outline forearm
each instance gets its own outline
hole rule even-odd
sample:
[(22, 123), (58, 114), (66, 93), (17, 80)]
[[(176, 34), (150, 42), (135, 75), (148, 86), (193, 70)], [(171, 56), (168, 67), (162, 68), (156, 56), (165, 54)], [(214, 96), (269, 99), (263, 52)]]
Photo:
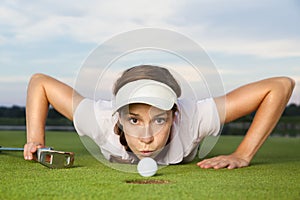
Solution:
[(294, 80), (284, 77), (280, 77), (278, 78), (272, 78), (252, 83), (239, 88), (226, 95), (225, 118), (222, 117), (222, 108), (223, 102), (220, 98), (216, 99), (217, 107), (221, 118), (221, 123), (231, 122), (236, 119), (256, 111), (256, 113), (252, 123), (245, 137), (234, 153), (227, 155), (219, 156), (201, 161), (197, 165), (202, 168), (213, 168), (215, 169), (226, 168), (230, 169), (248, 166), (253, 157), (269, 135), (277, 123), (291, 95), (294, 85)]
[(280, 98), (273, 98), (271, 93), (269, 93), (261, 104), (257, 110), (254, 118), (243, 140), (234, 153), (240, 156), (247, 161), (250, 162), (256, 153), (268, 137), (276, 125), (281, 116), (287, 102), (286, 99)]
[(242, 158), (248, 162), (250, 162), (255, 154), (265, 141), (275, 127), (283, 112), (292, 92), (293, 86), (292, 83), (290, 87), (287, 83), (285, 84), (279, 82), (277, 83), (275, 81), (271, 84), (276, 84), (273, 88), (266, 92), (266, 94), (261, 102), (258, 106), (255, 116), (251, 125), (249, 128), (247, 133), (243, 140), (234, 153)]
[(27, 142), (24, 146), (24, 152), (23, 152), (25, 160), (30, 160), (35, 159), (33, 155), (39, 147), (45, 146), (45, 124), (48, 112), (49, 105), (52, 105), (56, 110), (67, 118), (71, 120), (73, 119), (73, 111), (84, 97), (75, 92), (72, 88), (65, 84), (57, 80), (46, 75), (40, 74), (35, 74), (31, 79), (28, 86), (28, 90), (26, 108), (26, 114), (27, 136)]
[(27, 92), (26, 111), (26, 119), (27, 139), (27, 143), (34, 143), (41, 144), (43, 147), (45, 144), (45, 124), (48, 111), (49, 103), (47, 99), (47, 98), (44, 87), (39, 79), (38, 75), (34, 75), (36, 76), (33, 76), (29, 83)]
[(75, 92), (72, 88), (65, 84), (55, 79), (45, 75), (41, 74), (37, 74), (32, 77), (28, 86), (27, 100), (26, 107), (26, 114), (27, 136), (27, 142), (38, 142), (44, 145), (45, 129), (45, 124), (48, 112), (49, 105), (52, 105), (56, 110), (67, 118), (71, 120), (73, 119), (73, 111), (84, 97)]

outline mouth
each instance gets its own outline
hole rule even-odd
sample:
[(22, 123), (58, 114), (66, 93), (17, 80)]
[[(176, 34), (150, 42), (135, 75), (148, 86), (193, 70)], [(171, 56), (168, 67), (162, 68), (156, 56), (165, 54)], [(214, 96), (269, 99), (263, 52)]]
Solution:
[(154, 151), (150, 151), (144, 150), (146, 151), (140, 151), (140, 155), (144, 157), (151, 157), (153, 155)]

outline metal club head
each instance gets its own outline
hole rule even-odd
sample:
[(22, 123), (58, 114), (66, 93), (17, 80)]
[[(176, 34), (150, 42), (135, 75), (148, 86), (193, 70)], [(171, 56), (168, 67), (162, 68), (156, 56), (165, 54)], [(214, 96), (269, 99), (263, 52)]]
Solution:
[(55, 169), (68, 168), (73, 166), (74, 160), (74, 153), (72, 152), (68, 152), (58, 151), (47, 148), (39, 148), (37, 154), (38, 162), (49, 168)]
[[(47, 147), (43, 148), (39, 148), (36, 153), (35, 155), (36, 157), (36, 161), (49, 168), (56, 169), (69, 168), (73, 166), (74, 160), (74, 153), (72, 152), (57, 151), (52, 149), (51, 147)], [(23, 151), (24, 149), (25, 148), (5, 147), (0, 146), (0, 152), (3, 151)]]

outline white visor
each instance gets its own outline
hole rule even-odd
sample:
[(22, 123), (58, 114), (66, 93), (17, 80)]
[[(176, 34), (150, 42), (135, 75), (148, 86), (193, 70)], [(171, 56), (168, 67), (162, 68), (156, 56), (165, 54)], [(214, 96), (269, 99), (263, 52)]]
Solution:
[(148, 79), (142, 79), (136, 81), (130, 82), (121, 87), (117, 93), (115, 99), (113, 113), (117, 111), (122, 107), (134, 103), (142, 103), (150, 105), (158, 108), (162, 110), (170, 110), (177, 102), (177, 96), (175, 92), (167, 85), (163, 83), (156, 81)]

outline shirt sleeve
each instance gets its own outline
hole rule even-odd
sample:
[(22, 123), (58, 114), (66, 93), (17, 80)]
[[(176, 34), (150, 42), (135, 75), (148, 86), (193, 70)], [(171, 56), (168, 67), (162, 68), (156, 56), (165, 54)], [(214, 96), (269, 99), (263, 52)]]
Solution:
[(195, 154), (193, 153), (199, 145), (202, 140), (207, 136), (216, 136), (219, 134), (221, 126), (219, 117), (216, 105), (212, 98), (208, 98), (206, 99), (198, 100), (196, 101), (188, 99), (181, 99), (179, 102), (179, 111), (180, 115), (176, 118), (173, 133), (179, 135), (180, 141), (183, 151), (183, 155), (186, 161), (194, 158)]
[(199, 127), (198, 132), (199, 130), (199, 136), (216, 136), (219, 134), (221, 126), (220, 122), (220, 118), (218, 112), (217, 107), (213, 98), (208, 98), (210, 99), (205, 99), (197, 102), (197, 113), (199, 121)]
[(116, 135), (113, 130), (115, 125), (117, 121), (117, 116), (113, 116), (112, 107), (112, 102), (110, 101), (98, 100), (100, 101), (94, 101), (90, 99), (83, 99), (77, 107), (74, 113), (74, 125), (77, 132), (79, 136), (87, 136), (91, 138), (100, 148), (102, 153), (106, 159), (110, 159), (111, 155), (117, 156), (123, 159), (129, 159), (128, 155), (119, 141), (119, 136)]
[(77, 132), (80, 136), (84, 136), (85, 135), (90, 136), (94, 135), (92, 134), (97, 131), (97, 127), (96, 118), (94, 111), (94, 101), (93, 101), (89, 99), (83, 99), (79, 104), (75, 110), (73, 120), (75, 128)]
[(217, 108), (213, 98), (206, 98), (208, 99), (197, 100), (199, 101), (187, 100), (185, 99), (180, 101), (180, 110), (181, 116), (180, 125), (180, 129), (184, 138), (181, 138), (185, 141), (189, 140), (197, 143), (201, 141), (204, 137), (209, 136), (214, 136), (218, 135), (221, 127), (220, 120)]
[(112, 115), (111, 102), (105, 101), (98, 101), (96, 102), (90, 99), (83, 99), (77, 107), (74, 114), (74, 125), (77, 132), (80, 136), (87, 136), (93, 139), (98, 145), (106, 141), (109, 136), (113, 130), (113, 120)]

